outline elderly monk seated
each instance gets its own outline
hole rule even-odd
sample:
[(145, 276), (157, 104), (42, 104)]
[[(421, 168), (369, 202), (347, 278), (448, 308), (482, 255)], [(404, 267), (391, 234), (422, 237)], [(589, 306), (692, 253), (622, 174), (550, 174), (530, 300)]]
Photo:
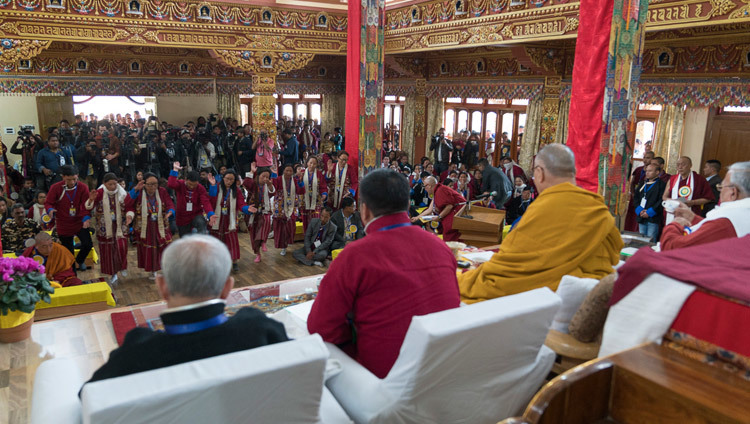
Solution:
[(727, 238), (740, 237), (750, 234), (750, 161), (734, 163), (729, 169), (723, 181), (716, 187), (720, 189), (720, 199), (721, 203), (708, 213), (705, 219), (694, 213), (689, 207), (682, 203), (675, 211), (675, 220), (664, 228), (660, 244), (661, 250), (669, 250), (703, 244)]
[(137, 373), (201, 359), (249, 349), (288, 340), (283, 325), (269, 318), (262, 312), (251, 307), (240, 308), (231, 318), (225, 315), (225, 302), (234, 284), (234, 279), (230, 274), (232, 263), (228, 247), (216, 238), (208, 235), (192, 235), (171, 243), (162, 254), (162, 274), (156, 277), (157, 288), (168, 307), (160, 316), (165, 328), (164, 334), (140, 326), (127, 333), (121, 346), (110, 353), (108, 361), (94, 373), (89, 382)]
[(528, 208), (516, 227), (502, 243), (497, 253), (487, 262), (461, 275), (458, 280), (462, 301), (471, 303), (545, 287), (556, 290), (563, 275), (600, 279), (613, 272), (613, 265), (617, 264), (623, 242), (613, 218), (600, 195), (575, 186), (576, 171), (574, 154), (567, 146), (560, 144), (550, 144), (538, 153), (533, 171), (535, 184), (540, 194)]
[(53, 241), (52, 236), (45, 232), (41, 232), (35, 236), (35, 245), (28, 248), (23, 252), (23, 256), (31, 257), (45, 267), (47, 279), (51, 281), (55, 281), (63, 287), (79, 285), (84, 284), (76, 275), (73, 269), (75, 263), (75, 259), (68, 249), (60, 244)]

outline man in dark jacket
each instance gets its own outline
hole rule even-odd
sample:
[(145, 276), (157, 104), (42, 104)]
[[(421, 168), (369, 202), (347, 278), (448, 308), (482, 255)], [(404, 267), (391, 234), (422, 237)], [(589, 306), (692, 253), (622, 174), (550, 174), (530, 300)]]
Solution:
[(315, 265), (319, 266), (323, 266), (323, 262), (329, 256), (333, 242), (335, 238), (337, 227), (331, 221), (332, 209), (326, 206), (320, 213), (320, 218), (315, 218), (311, 220), (305, 233), (304, 247), (294, 252), (293, 255), (299, 262), (309, 266)]
[(225, 302), (235, 282), (230, 274), (232, 262), (228, 249), (222, 242), (212, 236), (194, 235), (174, 241), (164, 252), (162, 259), (162, 275), (157, 276), (156, 281), (158, 290), (167, 303), (167, 309), (160, 315), (166, 332), (158, 332), (142, 327), (137, 327), (127, 333), (121, 346), (112, 351), (107, 362), (95, 372), (90, 382), (132, 374), (280, 342), (288, 340), (283, 325), (267, 317), (260, 311), (251, 307), (240, 308), (231, 319), (224, 314)]
[(496, 205), (504, 205), (510, 196), (512, 191), (512, 186), (510, 181), (506, 175), (497, 168), (490, 165), (486, 157), (478, 162), (478, 168), (482, 173), (482, 186), (480, 190), (481, 194), (486, 194), (497, 193), (493, 196), (493, 200)]
[(359, 214), (355, 209), (355, 203), (352, 197), (347, 197), (342, 200), (342, 208), (332, 215), (331, 222), (336, 225), (336, 233), (334, 241), (331, 248), (333, 250), (344, 248), (348, 242), (357, 240), (364, 237), (364, 225)]
[(645, 169), (645, 180), (638, 185), (634, 194), (635, 213), (636, 213), (640, 234), (651, 238), (652, 242), (656, 242), (659, 231), (659, 224), (661, 220), (663, 208), (662, 205), (662, 196), (665, 189), (666, 183), (659, 178), (659, 174), (660, 170), (656, 164), (649, 164)]
[(299, 146), (298, 141), (295, 135), (291, 129), (287, 129), (283, 132), (285, 140), (285, 147), (281, 154), (283, 161), (283, 166), (288, 164), (293, 165), (298, 162), (299, 152)]

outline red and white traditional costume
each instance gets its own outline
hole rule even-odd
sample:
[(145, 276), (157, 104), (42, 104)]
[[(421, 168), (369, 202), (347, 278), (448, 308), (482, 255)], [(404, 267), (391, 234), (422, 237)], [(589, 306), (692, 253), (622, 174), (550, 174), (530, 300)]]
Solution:
[(288, 179), (282, 175), (273, 180), (276, 194), (275, 195), (273, 217), (274, 247), (281, 249), (287, 248), (289, 244), (293, 244), (296, 227), (297, 216), (295, 212), (299, 205), (299, 195), (304, 194), (304, 189), (299, 186), (299, 182), (297, 178), (293, 176)]
[(227, 190), (223, 182), (219, 182), (217, 186), (211, 188), (208, 194), (211, 202), (217, 214), (218, 218), (212, 227), (209, 228), (209, 233), (224, 243), (230, 252), (233, 263), (240, 259), (240, 250), (237, 229), (238, 217), (238, 213), (249, 213), (244, 197), (239, 187), (234, 187), (234, 193)]
[(303, 226), (305, 232), (311, 219), (319, 217), (323, 204), (322, 195), (328, 195), (328, 189), (327, 182), (321, 171), (311, 171), (306, 169), (301, 182), (297, 183), (302, 187), (302, 195), (300, 207)]
[(149, 196), (145, 190), (141, 190), (132, 204), (135, 213), (134, 232), (138, 245), (137, 249), (138, 267), (148, 272), (154, 272), (161, 269), (161, 255), (172, 239), (167, 214), (170, 210), (174, 215), (174, 205), (165, 188), (159, 187), (155, 195)]
[(93, 210), (96, 217), (96, 233), (100, 251), (101, 265), (102, 274), (114, 275), (118, 272), (127, 269), (127, 254), (128, 244), (126, 236), (128, 233), (127, 216), (134, 216), (132, 200), (121, 186), (117, 184), (117, 189), (111, 193), (103, 185), (97, 189), (97, 199), (93, 202), (87, 200), (85, 206), (88, 211)]
[(243, 184), (247, 190), (248, 196), (247, 203), (258, 209), (257, 213), (251, 215), (248, 221), (248, 229), (254, 253), (260, 254), (262, 245), (266, 243), (271, 230), (271, 219), (274, 207), (271, 199), (275, 193), (275, 189), (268, 190), (267, 185), (259, 186), (255, 180), (249, 178), (244, 180)]
[(330, 189), (329, 201), (328, 202), (332, 209), (336, 211), (341, 208), (341, 201), (344, 197), (349, 196), (356, 198), (356, 192), (358, 189), (358, 182), (357, 169), (347, 164), (341, 169), (337, 162), (333, 173), (326, 175), (328, 185)]

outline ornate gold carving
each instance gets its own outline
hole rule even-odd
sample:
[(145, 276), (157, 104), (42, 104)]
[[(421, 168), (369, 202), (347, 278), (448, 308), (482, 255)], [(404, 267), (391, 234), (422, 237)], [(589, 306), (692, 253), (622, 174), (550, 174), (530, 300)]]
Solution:
[(547, 144), (554, 142), (556, 133), (558, 112), (560, 105), (560, 101), (559, 97), (561, 88), (561, 82), (563, 80), (559, 77), (545, 77), (544, 98), (542, 109), (542, 120), (540, 130), (540, 148)]
[(736, 5), (733, 1), (729, 0), (711, 0), (711, 10), (709, 14), (709, 17), (724, 15), (736, 7)]
[(524, 50), (533, 64), (548, 71), (557, 72), (561, 72), (562, 60), (561, 55), (559, 50), (547, 48), (530, 47), (526, 46)]
[(273, 96), (276, 90), (275, 74), (271, 73), (265, 73), (263, 74), (256, 74), (252, 76), (252, 88), (255, 95), (252, 100), (252, 108), (253, 126), (257, 133), (264, 132), (272, 139), (276, 140), (276, 125), (274, 119), (276, 100)]
[(310, 53), (295, 53), (259, 52), (217, 49), (214, 52), (222, 62), (229, 66), (243, 71), (264, 74), (270, 74), (275, 75), (281, 72), (288, 72), (292, 70), (299, 69), (303, 67), (313, 59), (314, 54)]
[(579, 19), (576, 17), (567, 17), (564, 32), (576, 31), (578, 29), (579, 25)]
[(485, 26), (473, 27), (466, 29), (471, 36), (467, 41), (467, 43), (474, 44), (486, 43), (496, 41), (503, 41), (503, 36), (499, 32), (504, 28), (504, 23)]
[(733, 19), (750, 18), (750, 0), (740, 0), (746, 5), (733, 12), (729, 15), (729, 19)]
[(426, 133), (426, 87), (427, 83), (426, 79), (421, 78), (415, 80), (415, 100), (414, 133), (415, 137), (424, 137)]
[(43, 41), (39, 40), (21, 40), (5, 38), (0, 41), (0, 63), (7, 64), (14, 64), (21, 60), (28, 60), (37, 56), (51, 44), (51, 41), (47, 40)]
[[(426, 71), (427, 63), (420, 58), (402, 57), (394, 57), (396, 63), (402, 70), (407, 72), (415, 76), (424, 76)], [(420, 82), (420, 79), (416, 80)]]
[(254, 94), (264, 94), (273, 95), (275, 92), (275, 74), (256, 74), (252, 76), (252, 86)]

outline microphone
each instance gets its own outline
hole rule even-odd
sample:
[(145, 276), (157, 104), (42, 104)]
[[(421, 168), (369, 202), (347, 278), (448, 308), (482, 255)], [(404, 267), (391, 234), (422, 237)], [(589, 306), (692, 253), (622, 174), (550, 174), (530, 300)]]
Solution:
[(497, 192), (495, 191), (492, 192), (487, 194), (483, 194), (475, 197), (477, 198), (475, 199), (482, 199), (490, 197), (494, 197), (497, 196)]

